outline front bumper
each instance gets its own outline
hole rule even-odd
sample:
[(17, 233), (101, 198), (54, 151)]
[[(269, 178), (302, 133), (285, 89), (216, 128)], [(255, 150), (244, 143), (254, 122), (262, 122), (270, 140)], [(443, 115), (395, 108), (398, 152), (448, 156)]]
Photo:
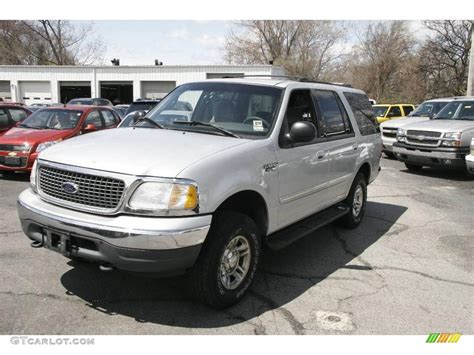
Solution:
[(167, 274), (175, 274), (180, 273), (191, 267), (196, 260), (210, 227), (212, 216), (208, 215), (189, 217), (166, 218), (119, 215), (120, 216), (100, 216), (71, 210), (45, 202), (35, 193), (30, 188), (21, 193), (18, 199), (18, 212), (23, 230), (27, 236), (39, 246), (43, 246), (69, 257), (80, 257), (87, 260), (128, 271)]
[(470, 174), (474, 174), (474, 155), (467, 155), (465, 159), (467, 167), (467, 169)]
[(0, 152), (0, 158), (4, 158), (3, 159), (0, 159), (0, 171), (16, 171), (31, 172), (32, 167), (36, 159), (37, 159), (38, 153), (26, 153), (20, 152), (15, 156), (23, 160), (24, 162), (25, 163), (20, 166), (13, 166), (2, 164), (3, 160), (6, 157), (8, 156), (8, 152)]
[(382, 143), (383, 143), (382, 147), (382, 151), (385, 152), (393, 153), (393, 145), (396, 141), (396, 139), (386, 138), (388, 137), (382, 137)]
[(465, 147), (455, 148), (434, 148), (416, 147), (397, 142), (393, 144), (393, 152), (398, 160), (408, 163), (419, 165), (439, 167), (450, 168), (465, 168), (466, 165), (465, 158), (468, 153), (469, 149)]

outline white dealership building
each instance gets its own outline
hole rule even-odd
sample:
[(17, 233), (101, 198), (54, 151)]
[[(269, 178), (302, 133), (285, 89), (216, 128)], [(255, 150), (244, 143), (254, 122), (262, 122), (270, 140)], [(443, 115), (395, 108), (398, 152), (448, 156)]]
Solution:
[(110, 99), (114, 104), (123, 103), (128, 103), (139, 98), (161, 98), (178, 85), (188, 82), (228, 76), (257, 75), (285, 75), (283, 70), (279, 67), (268, 65), (198, 65), (186, 66), (182, 65), (138, 66), (34, 66), (0, 65), (0, 97), (5, 101), (21, 102), (30, 105), (34, 103), (64, 103), (73, 98), (82, 97), (100, 97)]

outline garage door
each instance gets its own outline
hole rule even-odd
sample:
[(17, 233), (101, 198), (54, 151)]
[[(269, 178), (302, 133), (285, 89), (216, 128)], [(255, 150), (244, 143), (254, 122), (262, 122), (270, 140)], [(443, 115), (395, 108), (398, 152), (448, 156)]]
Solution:
[(21, 81), (19, 83), (20, 97), (21, 101), (27, 105), (30, 105), (34, 103), (51, 103), (51, 86), (49, 81)]
[(152, 99), (160, 99), (162, 98), (176, 87), (176, 81), (142, 81), (141, 84), (142, 89), (141, 94), (141, 98)]
[(60, 87), (60, 103), (66, 103), (71, 100), (77, 98), (91, 98), (91, 81), (63, 81), (59, 83)]
[(0, 98), (4, 100), (10, 100), (11, 98), (10, 82), (8, 81), (0, 81)]

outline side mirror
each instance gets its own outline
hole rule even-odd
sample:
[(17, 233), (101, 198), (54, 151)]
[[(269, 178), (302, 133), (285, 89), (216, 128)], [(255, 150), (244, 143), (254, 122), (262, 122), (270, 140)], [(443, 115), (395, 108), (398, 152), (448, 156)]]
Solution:
[(146, 115), (146, 111), (142, 110), (138, 110), (138, 111), (133, 112), (133, 119), (134, 123), (138, 121), (140, 118), (145, 116)]
[(298, 121), (293, 124), (290, 129), (288, 136), (289, 140), (294, 143), (300, 143), (312, 141), (316, 135), (316, 128), (313, 123), (305, 121)]
[(91, 124), (86, 125), (83, 130), (84, 133), (89, 133), (97, 131), (97, 129), (96, 125), (91, 123)]

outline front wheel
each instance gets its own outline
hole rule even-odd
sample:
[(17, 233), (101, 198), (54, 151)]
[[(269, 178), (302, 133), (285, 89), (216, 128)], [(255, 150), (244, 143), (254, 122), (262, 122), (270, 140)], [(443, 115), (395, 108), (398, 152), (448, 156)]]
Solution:
[(190, 274), (190, 283), (192, 295), (200, 301), (218, 309), (227, 307), (237, 302), (243, 297), (253, 281), (260, 257), (261, 247), (260, 234), (254, 221), (246, 215), (231, 211), (223, 211), (216, 214), (210, 230), (197, 261)]
[(351, 229), (356, 227), (360, 224), (362, 219), (365, 212), (367, 199), (367, 184), (365, 176), (361, 173), (358, 173), (355, 178), (352, 185), (348, 196), (345, 201), (345, 204), (351, 209), (348, 213), (341, 218), (342, 225), (346, 227)]

